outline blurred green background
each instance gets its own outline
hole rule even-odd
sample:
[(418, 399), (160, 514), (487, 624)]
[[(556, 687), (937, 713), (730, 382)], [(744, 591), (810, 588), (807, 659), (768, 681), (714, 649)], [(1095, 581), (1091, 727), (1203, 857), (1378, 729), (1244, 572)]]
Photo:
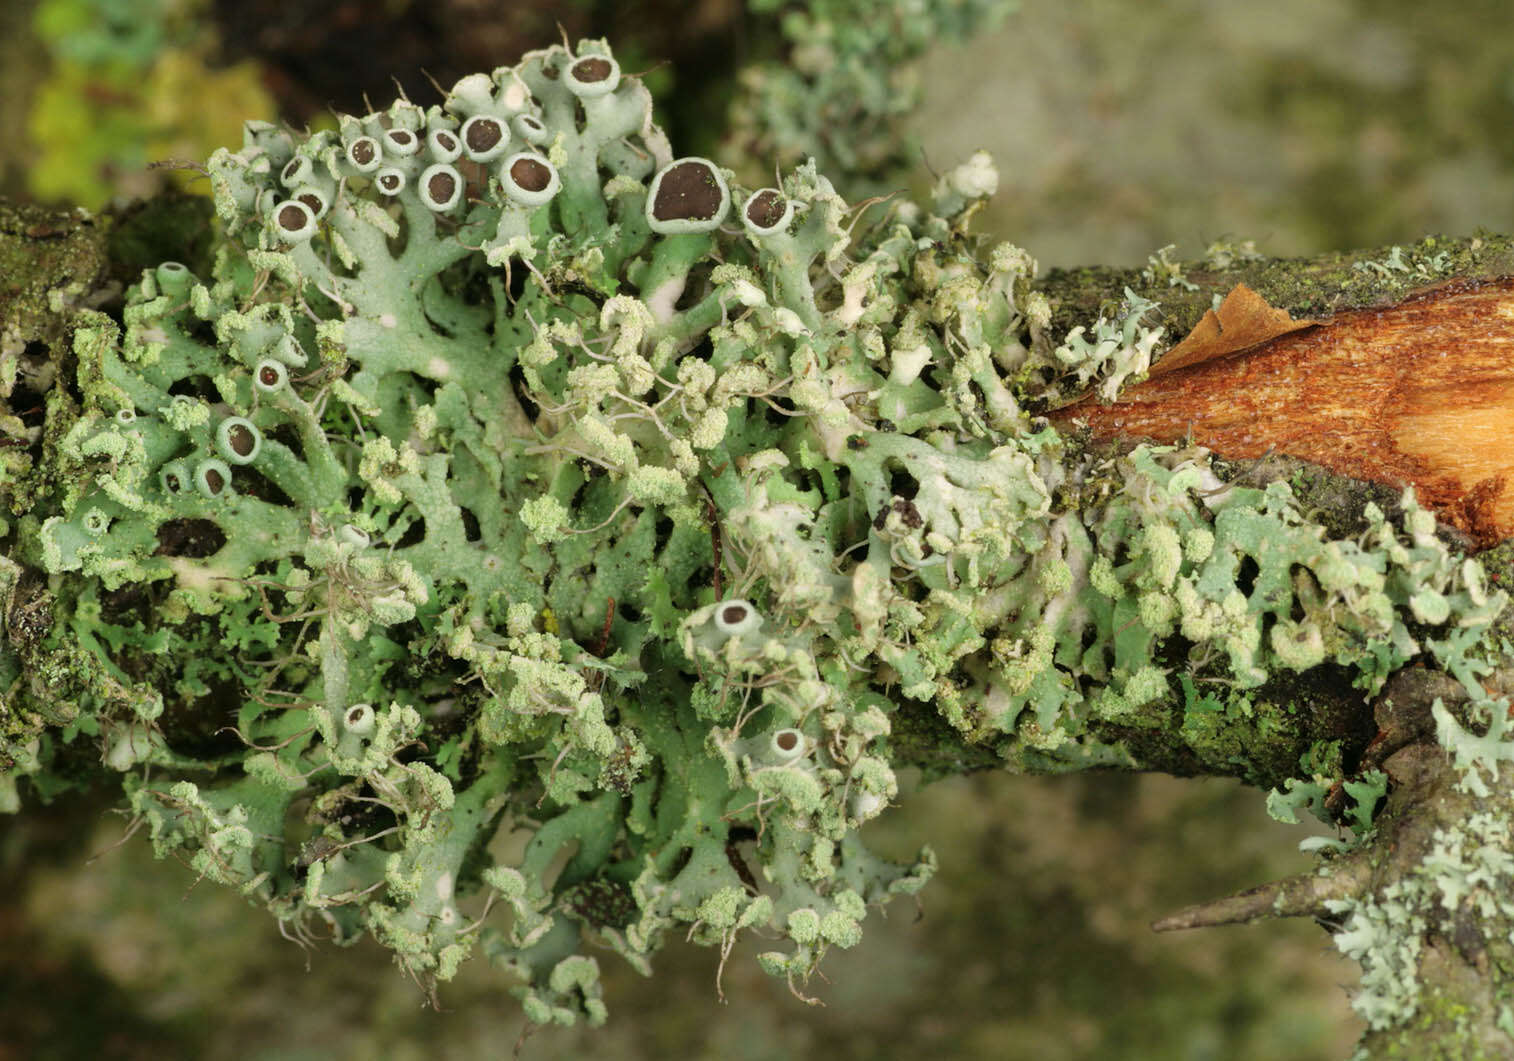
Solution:
[[(980, 774), (906, 792), (898, 809), (869, 826), (874, 846), (903, 857), (929, 841), (943, 862), (918, 911), (901, 901), (870, 922), (860, 948), (828, 957), (809, 1008), (755, 969), (753, 942), (732, 954), (717, 1001), (715, 952), (674, 943), (646, 981), (606, 954), (607, 1029), (538, 1031), (522, 1052), (532, 1058), (977, 1058), (1326, 1059), (1346, 1056), (1359, 1030), (1346, 999), (1356, 975), (1316, 925), (1293, 923), (1155, 937), (1146, 923), (1180, 906), (1308, 867), (1295, 845), (1307, 832), (1268, 822), (1260, 795), (1229, 782), (1107, 775), (1042, 779)], [(1165, 243), (1192, 257), (1218, 237), (1252, 239), (1269, 256), (1405, 242), (1434, 231), (1505, 230), (1514, 187), (1514, 40), (1503, 4), (1486, 0), (1430, 9), (1407, 0), (1169, 0), (1164, 3), (1023, 1), (1021, 13), (966, 44), (940, 43), (920, 65), (926, 104), (911, 124), (920, 163), (898, 180), (919, 195), (937, 172), (986, 146), (1001, 166), (1001, 190), (977, 227), (1025, 246), (1045, 264), (1138, 264)], [(13, 197), (98, 206), (158, 190), (169, 175), (145, 166), (157, 158), (196, 158), (238, 138), (241, 117), (278, 115), (299, 127), (392, 95), (391, 73), (423, 104), (462, 73), (504, 63), (559, 36), (609, 35), (625, 70), (646, 72), (679, 151), (716, 151), (735, 67), (775, 58), (776, 33), (737, 1), (505, 4), (485, 0), (277, 3), (267, 0), (10, 0), (0, 11), (0, 188)], [(509, 1056), (523, 1025), (503, 975), (475, 961), (443, 992), (439, 1014), (376, 946), (301, 952), (267, 917), (174, 863), (157, 863), (106, 802), (74, 799), (0, 822), (0, 1058), (449, 1058)]]

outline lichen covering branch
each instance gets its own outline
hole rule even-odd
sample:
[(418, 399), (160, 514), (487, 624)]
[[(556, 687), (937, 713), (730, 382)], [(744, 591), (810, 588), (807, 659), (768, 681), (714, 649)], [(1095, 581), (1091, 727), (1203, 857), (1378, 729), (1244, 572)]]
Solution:
[(812, 163), (766, 188), (741, 188), (717, 160), (677, 156), (653, 118), (649, 93), (593, 40), (529, 53), (518, 65), (462, 79), (438, 106), (394, 105), (309, 136), (251, 121), (242, 147), (209, 160), (221, 238), (208, 276), (165, 261), (131, 289), (122, 322), (80, 310), (72, 354), (46, 392), (45, 427), (14, 426), (28, 446), (6, 449), (5, 643), (0, 648), (0, 803), (66, 789), (78, 749), (94, 743), (158, 848), (268, 908), (291, 937), (349, 942), (371, 932), (428, 988), (476, 950), (518, 974), (525, 1013), (537, 1023), (604, 1019), (595, 954), (610, 949), (643, 971), (670, 933), (728, 950), (743, 932), (766, 941), (760, 964), (800, 993), (828, 948), (856, 946), (867, 912), (926, 883), (935, 855), (896, 865), (868, 852), (857, 831), (897, 797), (895, 725), (904, 706), (924, 707), (1019, 770), (1141, 764), (1134, 736), (1171, 729), (1217, 769), (1244, 770), (1227, 744), (1248, 720), (1297, 725), (1247, 695), (1275, 675), (1334, 665), (1371, 693), (1410, 659), (1426, 659), (1474, 686), (1492, 659), (1484, 634), (1507, 599), (1435, 534), (1434, 519), (1406, 493), (1398, 522), (1369, 510), (1355, 536), (1332, 537), (1302, 513), (1285, 481), (1257, 489), (1225, 482), (1199, 447), (1084, 448), (1030, 412), (1077, 391), (1115, 391), (1160, 348), (1141, 299), (1069, 336), (1051, 336), (1028, 254), (972, 235), (970, 218), (996, 182), (986, 155), (947, 173), (929, 202), (845, 202)]

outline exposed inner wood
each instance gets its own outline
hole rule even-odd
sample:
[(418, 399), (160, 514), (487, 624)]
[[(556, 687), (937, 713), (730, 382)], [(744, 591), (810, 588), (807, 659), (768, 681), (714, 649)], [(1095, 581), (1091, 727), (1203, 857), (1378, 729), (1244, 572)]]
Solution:
[(1270, 450), (1306, 459), (1353, 478), (1414, 486), (1421, 502), (1486, 547), (1514, 535), (1514, 493), (1508, 482), (1514, 470), (1514, 277), (1492, 281), (1450, 283), (1390, 307), (1346, 313), (1235, 354), (1162, 374), (1126, 390), (1114, 404), (1100, 405), (1089, 399), (1051, 414), (1061, 423), (1086, 422), (1098, 437), (1133, 435), (1170, 443), (1189, 438), (1227, 458), (1259, 458)]

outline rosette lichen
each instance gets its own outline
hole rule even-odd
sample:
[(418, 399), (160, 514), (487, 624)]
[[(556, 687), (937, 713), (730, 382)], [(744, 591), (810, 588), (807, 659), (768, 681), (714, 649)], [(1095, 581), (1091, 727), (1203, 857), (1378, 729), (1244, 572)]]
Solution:
[(536, 1022), (603, 1019), (592, 942), (642, 968), (672, 931), (728, 950), (743, 931), (769, 941), (759, 962), (799, 991), (828, 948), (856, 945), (867, 910), (926, 882), (935, 856), (896, 866), (868, 852), (857, 830), (897, 797), (895, 723), (905, 709), (930, 711), (1021, 770), (1141, 763), (1143, 735), (1165, 727), (1217, 770), (1245, 771), (1224, 752), (1226, 731), (1262, 711), (1245, 696), (1279, 671), (1350, 667), (1367, 691), (1423, 652), (1470, 686), (1487, 665), (1482, 635), (1506, 600), (1435, 536), (1433, 518), (1404, 496), (1405, 529), (1371, 510), (1357, 539), (1334, 539), (1302, 516), (1285, 482), (1258, 489), (1223, 482), (1201, 448), (1083, 449), (1031, 414), (1053, 399), (1144, 370), (1156, 342), (1133, 301), (1122, 323), (1053, 342), (1028, 255), (972, 236), (968, 220), (995, 183), (985, 155), (942, 177), (931, 204), (851, 208), (811, 162), (762, 189), (743, 188), (715, 160), (674, 156), (643, 87), (596, 40), (529, 53), (518, 65), (462, 79), (438, 106), (399, 102), (308, 136), (252, 121), (243, 146), (208, 163), (222, 236), (208, 276), (171, 261), (142, 275), (121, 320), (82, 313), (66, 385), (50, 388), (40, 458), (5, 495), (18, 518), (0, 578), (7, 604), (0, 798), (14, 807), (21, 776), (46, 796), (82, 737), (94, 737), (158, 848), (268, 907), (293, 938), (377, 936), (419, 981), (447, 980), (474, 948), (519, 974), (525, 1013)]

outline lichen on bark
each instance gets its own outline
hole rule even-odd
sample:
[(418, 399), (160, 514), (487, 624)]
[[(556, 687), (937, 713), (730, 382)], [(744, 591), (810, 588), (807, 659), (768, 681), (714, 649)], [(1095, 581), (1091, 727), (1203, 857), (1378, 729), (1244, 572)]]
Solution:
[[(307, 139), (255, 125), (243, 150), (213, 159), (222, 232), (214, 265), (161, 264), (136, 279), (118, 322), (53, 301), (45, 411), (8, 491), (6, 699), (8, 774), (29, 797), (81, 780), (68, 765), (92, 742), (163, 850), (264, 903), (291, 933), (376, 934), (420, 980), (447, 980), (473, 945), (522, 976), (525, 1011), (537, 1022), (604, 1017), (585, 940), (606, 943), (640, 967), (674, 926), (718, 948), (760, 925), (788, 942), (759, 960), (799, 991), (825, 950), (854, 946), (866, 907), (923, 884), (933, 858), (893, 868), (862, 849), (856, 827), (887, 808), (901, 764), (943, 773), (997, 763), (1036, 773), (1114, 767), (1228, 775), (1278, 787), (1309, 763), (1311, 785), (1354, 784), (1374, 745), (1366, 701), (1416, 661), (1454, 675), (1468, 693), (1503, 663), (1494, 635), (1507, 599), (1410, 493), (1377, 494), (1282, 458), (1226, 463), (1192, 444), (1095, 446), (1034, 416), (1040, 397), (1099, 379), (1103, 344), (1181, 335), (1207, 304), (1184, 288), (1040, 284), (1024, 252), (978, 240), (968, 222), (988, 188), (982, 159), (947, 175), (930, 204), (906, 204), (865, 224), (811, 165), (785, 175), (775, 193), (800, 206), (789, 230), (656, 233), (646, 220), (647, 182), (674, 161), (633, 78), (609, 94), (569, 99), (557, 47), (455, 89), (445, 108), (394, 107)], [(539, 117), (555, 138), (531, 159), (561, 178), (556, 200), (529, 202), (498, 175), (460, 163), (443, 135), (474, 114)], [(1347, 282), (1291, 305), (1312, 314), (1392, 296), (1375, 269), (1297, 268)], [(1052, 342), (1120, 301), (1127, 321), (1084, 347)], [(535, 834), (513, 865), (484, 853), (502, 820)], [(392, 152), (393, 190), (362, 173), (364, 137)], [(481, 930), (457, 904), (471, 890), (514, 914)], [(1260, 292), (1285, 304), (1283, 274), (1246, 273)], [(473, 189), (456, 207), (427, 184), (439, 175)], [(234, 735), (195, 728), (231, 709)], [(1397, 274), (1393, 253), (1356, 258)], [(1435, 266), (1494, 269), (1497, 256)]]

